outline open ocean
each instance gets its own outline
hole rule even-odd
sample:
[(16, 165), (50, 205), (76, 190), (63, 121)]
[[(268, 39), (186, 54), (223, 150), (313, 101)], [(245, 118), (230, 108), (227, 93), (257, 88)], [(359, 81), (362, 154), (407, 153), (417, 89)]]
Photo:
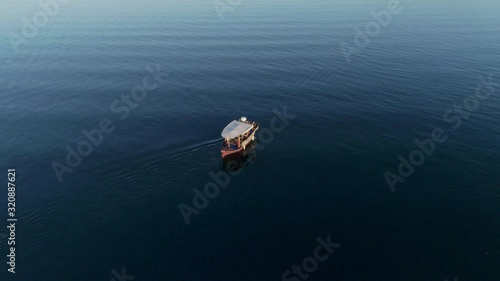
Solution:
[[(500, 281), (500, 1), (404, 0), (379, 24), (371, 13), (389, 9), (393, 0), (274, 1), (254, 0), (214, 2), (225, 10), (220, 18), (212, 0), (76, 1), (62, 2), (36, 31), (23, 30), (23, 18), (45, 20), (37, 0), (3, 0), (0, 6), (0, 214), (0, 280), (47, 281), (280, 281), (316, 280), (321, 281)], [(221, 131), (229, 122), (242, 116), (261, 123), (255, 150), (232, 166), (240, 174), (223, 177), (229, 171), (220, 158)], [(9, 272), (7, 169), (16, 169), (15, 275)], [(88, 139), (82, 132), (104, 127), (109, 129), (91, 148), (77, 145)], [(125, 100), (146, 81), (155, 87), (137, 101)], [(211, 199), (199, 195), (207, 184), (215, 181), (213, 174), (221, 181)], [(89, 155), (71, 158), (73, 168), (66, 159), (68, 152), (79, 148)], [(418, 162), (423, 155), (422, 163), (398, 170), (401, 160)], [(328, 240), (336, 244), (335, 250), (317, 247)], [(185, 221), (180, 205), (194, 212)], [(9, 41), (20, 40), (17, 54)], [(59, 181), (54, 165), (64, 170)], [(317, 248), (325, 258), (322, 262), (315, 254)], [(386, 175), (395, 180), (392, 191)], [(424, 143), (422, 152), (414, 141)]]

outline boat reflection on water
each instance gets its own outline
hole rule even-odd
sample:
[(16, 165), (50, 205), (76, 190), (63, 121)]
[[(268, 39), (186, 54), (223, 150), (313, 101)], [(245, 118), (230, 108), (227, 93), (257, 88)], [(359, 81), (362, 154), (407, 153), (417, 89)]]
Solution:
[(256, 151), (255, 146), (258, 140), (254, 140), (247, 144), (246, 149), (240, 152), (229, 155), (223, 158), (223, 169), (228, 172), (235, 174), (241, 172), (242, 169), (247, 167), (255, 161), (256, 155)]

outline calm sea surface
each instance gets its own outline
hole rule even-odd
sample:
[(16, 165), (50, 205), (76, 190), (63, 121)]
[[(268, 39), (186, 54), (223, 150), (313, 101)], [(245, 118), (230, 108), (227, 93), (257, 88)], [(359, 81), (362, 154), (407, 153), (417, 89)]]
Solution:
[[(0, 173), (2, 225), (7, 224), (7, 168), (16, 168), (16, 274), (7, 273), (7, 228), (0, 227), (0, 280), (123, 281), (112, 274), (123, 270), (137, 281), (182, 280), (207, 281), (282, 280), (282, 274), (313, 254), (318, 237), (342, 244), (308, 276), (308, 280), (438, 281), (449, 280), (500, 281), (500, 84), (488, 98), (479, 101), (473, 112), (450, 113), (448, 122), (442, 118), (446, 111), (459, 107), (481, 85), (480, 76), (500, 83), (500, 3), (496, 1), (423, 1), (401, 2), (399, 14), (393, 14), (389, 23), (348, 61), (339, 46), (344, 42), (354, 48), (356, 32), (374, 19), (369, 12), (387, 9), (388, 1), (282, 1), (245, 0), (219, 18), (211, 0), (161, 1), (69, 1), (15, 53), (7, 34), (22, 36), (23, 20), (42, 10), (35, 0), (2, 0), (0, 12)], [(200, 190), (213, 179), (209, 174), (222, 171), (220, 132), (228, 122), (241, 116), (261, 122), (261, 129), (269, 128), (276, 111), (284, 112), (295, 117), (269, 141), (261, 134), (255, 154), (242, 162), (240, 175), (231, 176), (228, 185), (186, 224), (179, 210), (179, 204), (193, 205), (193, 189)], [(397, 182), (393, 194), (383, 175), (387, 170), (397, 175), (400, 154), (406, 159), (417, 147), (414, 141), (430, 138), (435, 127), (443, 129), (447, 137), (403, 183)], [(84, 138), (82, 130), (94, 130), (105, 117), (113, 121), (114, 130), (59, 182), (51, 163), (66, 164), (67, 146), (74, 149)], [(110, 107), (142, 82), (148, 67), (158, 67), (169, 75), (162, 74), (163, 83), (134, 107), (127, 105), (128, 116)], [(303, 280), (292, 273), (287, 281)]]

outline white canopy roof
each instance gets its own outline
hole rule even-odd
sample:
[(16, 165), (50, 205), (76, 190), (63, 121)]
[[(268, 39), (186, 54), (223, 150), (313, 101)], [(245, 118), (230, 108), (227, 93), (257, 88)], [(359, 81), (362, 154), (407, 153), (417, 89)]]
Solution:
[(235, 138), (251, 129), (252, 128), (252, 124), (250, 124), (234, 120), (225, 127), (221, 134), (222, 137), (230, 139)]

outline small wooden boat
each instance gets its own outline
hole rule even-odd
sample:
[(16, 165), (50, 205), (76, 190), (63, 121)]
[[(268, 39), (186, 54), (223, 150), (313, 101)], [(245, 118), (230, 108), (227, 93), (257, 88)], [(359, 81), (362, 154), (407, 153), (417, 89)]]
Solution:
[(247, 121), (246, 117), (241, 117), (240, 120), (234, 120), (225, 127), (221, 134), (224, 139), (221, 151), (222, 157), (223, 158), (229, 155), (245, 150), (247, 146), (251, 141), (255, 139), (255, 132), (259, 129), (259, 124), (256, 122)]
[(236, 172), (244, 169), (250, 165), (255, 161), (257, 151), (256, 150), (256, 140), (249, 142), (245, 149), (238, 153), (233, 153), (222, 158), (222, 169), (229, 172)]

